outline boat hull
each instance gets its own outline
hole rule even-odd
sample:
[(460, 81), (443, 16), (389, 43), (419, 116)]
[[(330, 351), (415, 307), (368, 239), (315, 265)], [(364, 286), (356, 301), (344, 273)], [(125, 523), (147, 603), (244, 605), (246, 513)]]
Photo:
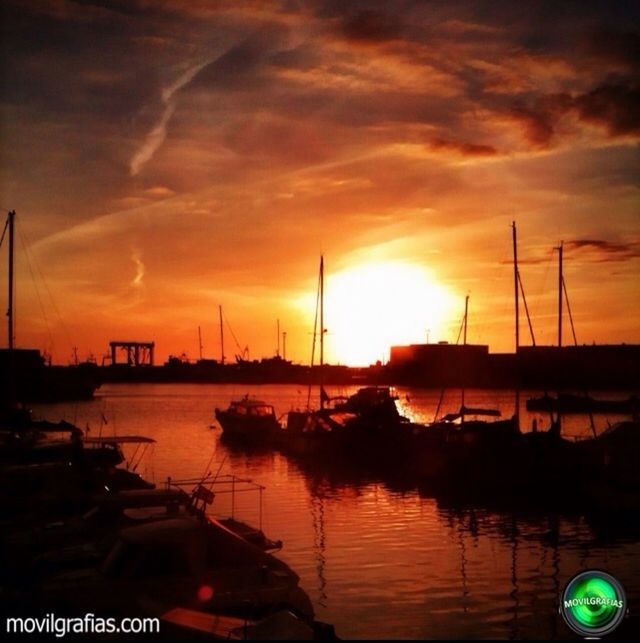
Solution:
[(281, 428), (276, 419), (272, 416), (240, 416), (225, 410), (215, 409), (215, 416), (222, 429), (223, 433), (226, 438), (230, 438), (254, 442), (267, 442), (275, 439), (277, 433)]

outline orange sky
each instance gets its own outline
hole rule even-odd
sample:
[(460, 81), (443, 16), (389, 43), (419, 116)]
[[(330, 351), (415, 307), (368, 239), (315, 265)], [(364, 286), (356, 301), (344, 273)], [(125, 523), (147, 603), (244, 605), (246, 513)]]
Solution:
[[(470, 297), (469, 342), (489, 343), (493, 351), (514, 349), (510, 221), (518, 221), (521, 269), (538, 343), (555, 342), (556, 259), (551, 248), (565, 240), (566, 278), (579, 342), (640, 342), (638, 147), (640, 130), (637, 10), (624, 3), (398, 2), (390, 15), (382, 2), (71, 2), (3, 2), (0, 206), (17, 211), (17, 344), (51, 351), (56, 361), (67, 362), (75, 345), (81, 358), (92, 352), (100, 359), (112, 339), (156, 340), (160, 360), (171, 354), (198, 355), (197, 326), (201, 325), (206, 357), (218, 357), (217, 306), (221, 305), (239, 344), (257, 358), (276, 352), (276, 318), (287, 333), (287, 358), (309, 360), (319, 254), (326, 255), (327, 351), (329, 360), (360, 364), (386, 358), (390, 342), (455, 341), (467, 293)], [(227, 357), (239, 350), (227, 331)], [(6, 248), (3, 244), (1, 278), (6, 283)]]

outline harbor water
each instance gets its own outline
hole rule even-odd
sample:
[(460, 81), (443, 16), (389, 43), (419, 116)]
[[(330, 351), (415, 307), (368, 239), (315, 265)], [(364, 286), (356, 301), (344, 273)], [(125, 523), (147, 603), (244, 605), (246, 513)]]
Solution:
[[(261, 525), (268, 536), (285, 542), (279, 555), (298, 573), (320, 619), (333, 624), (342, 638), (564, 638), (572, 636), (557, 613), (558, 600), (565, 583), (582, 568), (601, 568), (615, 575), (625, 585), (632, 611), (640, 596), (640, 544), (638, 531), (628, 523), (574, 513), (519, 506), (504, 507), (446, 501), (403, 479), (400, 462), (397, 475), (375, 480), (364, 472), (337, 473), (317, 462), (310, 470), (276, 452), (247, 452), (225, 446), (213, 416), (214, 407), (225, 408), (231, 400), (247, 394), (274, 405), (278, 414), (307, 406), (307, 388), (294, 385), (262, 385), (116, 384), (103, 386), (91, 402), (35, 406), (35, 413), (54, 421), (65, 419), (89, 431), (89, 435), (140, 434), (157, 440), (148, 453), (126, 451), (132, 467), (160, 487), (170, 475), (173, 480), (213, 474), (231, 474), (265, 485), (261, 504), (258, 494), (218, 494), (211, 511)], [(432, 420), (441, 391), (399, 388), (400, 411), (415, 421)], [(513, 413), (516, 396), (512, 391), (466, 391), (466, 405), (496, 407), (507, 417)], [(592, 434), (588, 417), (567, 417), (562, 431), (568, 436), (586, 437)], [(523, 431), (535, 420), (542, 429), (549, 423), (543, 414), (526, 414), (523, 407), (529, 392), (520, 395)], [(459, 391), (446, 394), (440, 411), (454, 410), (461, 404)], [(618, 417), (597, 417), (596, 432)], [(330, 395), (347, 394), (356, 389), (327, 388)], [(558, 494), (572, 494), (570, 487), (558, 490)]]

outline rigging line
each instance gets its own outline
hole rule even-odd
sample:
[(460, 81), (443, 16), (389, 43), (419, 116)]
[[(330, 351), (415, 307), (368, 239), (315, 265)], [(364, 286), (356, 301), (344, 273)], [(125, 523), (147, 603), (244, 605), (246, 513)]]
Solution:
[(317, 330), (319, 309), (320, 293), (320, 276), (319, 274), (318, 281), (316, 299), (316, 303), (314, 321), (312, 345), (310, 368), (310, 377), (307, 398), (307, 411), (310, 407), (310, 402), (312, 383), (314, 359), (315, 359), (315, 351)]
[(29, 251), (23, 234), (19, 229), (18, 234), (27, 262), (27, 264), (34, 286), (39, 305), (44, 319), (51, 348), (53, 349), (55, 345), (48, 317), (46, 311), (35, 276)]
[(9, 218), (7, 218), (5, 222), (4, 228), (3, 231), (2, 236), (0, 239), (0, 248), (5, 238), (6, 232), (8, 228), (9, 222)]
[[(574, 346), (578, 346), (577, 338), (575, 330), (573, 318), (570, 304), (565, 280), (563, 275), (562, 280), (562, 285), (564, 296), (566, 302), (568, 314), (574, 342)], [(589, 415), (590, 424), (594, 437), (597, 437), (597, 434), (593, 414), (590, 410)], [(589, 395), (585, 387), (584, 391), (585, 395)]]
[(526, 298), (523, 284), (519, 269), (518, 269), (517, 275), (518, 281), (520, 288), (520, 293), (521, 293), (527, 319), (531, 338), (532, 344), (535, 348), (536, 342), (530, 314)]
[(223, 308), (222, 315), (224, 320), (236, 344), (237, 349), (241, 352), (243, 350), (239, 343), (235, 334), (225, 313)]
[[(440, 395), (434, 416), (434, 422), (436, 421), (440, 412), (442, 404), (444, 400), (446, 386), (441, 389)], [(458, 345), (462, 331), (464, 327), (465, 320), (465, 316), (463, 315), (461, 323), (455, 345)]]
[[(55, 299), (52, 294), (47, 281), (36, 258), (31, 254), (34, 266), (43, 283), (51, 304), (51, 306), (65, 335), (70, 347), (74, 346), (74, 343), (68, 326), (65, 322), (56, 303)], [(30, 247), (32, 245), (25, 231), (24, 234), (27, 244), (27, 252), (31, 253)]]
[(463, 316), (459, 330), (456, 340), (455, 345), (458, 345), (464, 326), (465, 321), (464, 316)]
[(569, 301), (568, 294), (565, 281), (563, 276), (562, 280), (562, 284), (569, 318), (574, 342), (574, 345), (578, 345), (574, 324), (573, 319), (572, 313)]
[[(537, 295), (535, 296), (532, 308), (532, 312), (538, 317), (542, 316), (540, 312), (542, 307), (544, 297), (548, 294), (549, 290), (548, 286), (550, 270), (554, 259), (553, 253), (549, 253), (547, 262), (545, 266), (543, 275)], [(549, 307), (549, 311), (551, 311), (551, 305), (553, 306), (553, 310), (555, 310), (555, 299)], [(546, 331), (542, 333), (546, 338)], [(545, 338), (543, 336), (543, 343)], [(547, 316), (545, 313), (545, 319)]]

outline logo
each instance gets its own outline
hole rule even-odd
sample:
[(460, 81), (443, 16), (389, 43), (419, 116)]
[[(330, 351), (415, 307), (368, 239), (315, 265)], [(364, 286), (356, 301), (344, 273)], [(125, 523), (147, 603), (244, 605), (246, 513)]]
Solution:
[(608, 573), (597, 570), (590, 570), (579, 573), (568, 582), (561, 598), (560, 612), (568, 626), (577, 634), (587, 637), (600, 637), (612, 633), (620, 624), (627, 613), (626, 595), (620, 582)]

